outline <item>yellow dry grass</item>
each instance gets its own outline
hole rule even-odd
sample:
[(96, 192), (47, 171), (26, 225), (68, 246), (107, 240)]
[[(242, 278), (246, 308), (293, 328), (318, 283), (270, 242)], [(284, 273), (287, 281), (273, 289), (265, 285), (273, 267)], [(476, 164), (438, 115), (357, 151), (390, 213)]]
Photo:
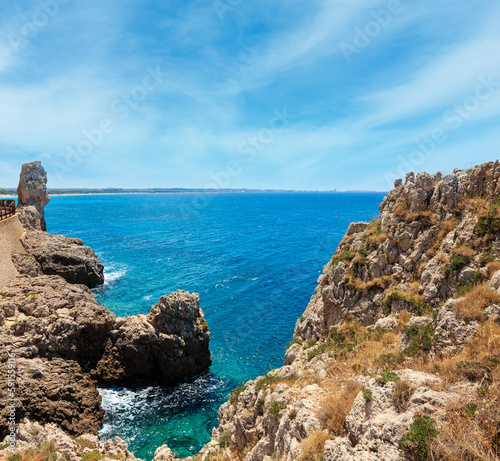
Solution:
[(484, 309), (494, 304), (500, 304), (500, 294), (495, 290), (484, 283), (475, 287), (464, 296), (455, 306), (455, 314), (460, 318), (466, 321), (479, 320), (483, 319), (484, 313)]
[(326, 441), (331, 437), (323, 431), (313, 431), (310, 436), (302, 441), (301, 446), (301, 451), (298, 457), (298, 461), (319, 461), (323, 459), (324, 446)]
[(322, 404), (317, 416), (322, 425), (323, 428), (328, 430), (332, 434), (338, 435), (343, 433), (345, 420), (351, 409), (354, 401), (361, 388), (355, 381), (351, 380), (346, 383), (344, 390), (335, 394), (330, 395), (323, 400)]

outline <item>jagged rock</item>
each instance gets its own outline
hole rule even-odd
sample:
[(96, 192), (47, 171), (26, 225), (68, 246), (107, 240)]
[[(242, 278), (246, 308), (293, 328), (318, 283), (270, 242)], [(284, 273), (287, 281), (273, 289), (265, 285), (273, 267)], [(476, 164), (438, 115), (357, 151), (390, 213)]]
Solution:
[(13, 252), (11, 257), (14, 265), (19, 273), (23, 275), (28, 275), (31, 277), (36, 277), (42, 274), (42, 269), (40, 265), (36, 260), (35, 257), (26, 253)]
[(384, 330), (397, 330), (398, 324), (397, 325), (397, 320), (392, 316), (387, 316), (389, 317), (384, 317), (380, 319), (375, 323), (374, 328), (375, 330), (379, 329)]
[[(16, 386), (15, 390), (16, 408), (16, 418), (29, 418), (41, 423), (53, 422), (69, 434), (76, 435), (87, 433), (95, 433), (102, 424), (104, 413), (100, 406), (101, 398), (95, 386), (88, 377), (83, 374), (81, 368), (76, 362), (55, 358), (51, 361), (38, 359), (28, 360), (17, 356), (14, 360), (16, 375)], [(8, 363), (4, 362), (0, 367), (0, 400), (6, 402), (9, 397), (6, 384)], [(0, 438), (4, 438), (8, 433), (8, 414), (10, 410), (9, 406), (5, 405), (0, 410)]]
[(498, 271), (496, 271), (491, 278), (490, 282), (492, 287), (497, 290), (500, 289), (500, 270)]
[(105, 352), (95, 371), (95, 376), (104, 382), (113, 383), (127, 383), (151, 379), (170, 381), (196, 375), (211, 366), (211, 359), (209, 348), (210, 333), (202, 311), (199, 306), (199, 294), (178, 291), (167, 296), (162, 296), (158, 304), (154, 305), (147, 316), (140, 315), (126, 319), (112, 334), (107, 343)]
[[(47, 182), (47, 174), (40, 161), (36, 161), (27, 164), (23, 164), (17, 191), (18, 197), (18, 207), (22, 208), (25, 206), (34, 206), (39, 215), (40, 223), (40, 229), (46, 232), (46, 225), (44, 215), (44, 208), (50, 200), (48, 195), (46, 186)], [(36, 219), (29, 218), (28, 221), (35, 224), (36, 229)], [(33, 214), (31, 210), (25, 214)]]
[(53, 235), (39, 231), (28, 231), (22, 241), (23, 244), (28, 254), (34, 257), (45, 275), (58, 275), (64, 278), (69, 283), (86, 285), (90, 288), (100, 285), (104, 282), (103, 270), (104, 266), (100, 263), (95, 253), (91, 248), (84, 246), (82, 240), (74, 238), (70, 238), (60, 235)]
[(156, 449), (153, 461), (174, 461), (174, 457), (172, 452), (168, 446), (164, 445)]
[(18, 207), (18, 218), (21, 223), (25, 229), (30, 230), (42, 230), (42, 226), (41, 222), (40, 215), (35, 206), (26, 205), (24, 206)]
[[(17, 426), (16, 441), (16, 451), (22, 454), (27, 454), (32, 456), (45, 447), (51, 447), (52, 453), (47, 453), (50, 460), (80, 461), (84, 459), (82, 455), (87, 454), (87, 459), (99, 459), (106, 461), (126, 460), (131, 461), (141, 461), (128, 451), (126, 443), (120, 437), (101, 443), (96, 435), (84, 434), (76, 439), (67, 434), (55, 424), (42, 424), (25, 419)], [(5, 459), (12, 455), (10, 448), (10, 439), (6, 436), (4, 444), (0, 444), (0, 458)]]
[[(46, 357), (63, 357), (77, 362), (87, 371), (94, 367), (102, 356), (109, 333), (114, 327), (116, 317), (107, 309), (98, 305), (94, 296), (88, 288), (82, 285), (70, 285), (59, 276), (41, 276), (33, 278), (26, 276), (19, 276), (7, 286), (0, 289), (0, 309), (5, 313), (8, 327), (0, 329), (0, 341), (5, 347), (15, 351), (18, 356), (27, 358)], [(7, 360), (3, 350), (0, 353), (0, 362)]]

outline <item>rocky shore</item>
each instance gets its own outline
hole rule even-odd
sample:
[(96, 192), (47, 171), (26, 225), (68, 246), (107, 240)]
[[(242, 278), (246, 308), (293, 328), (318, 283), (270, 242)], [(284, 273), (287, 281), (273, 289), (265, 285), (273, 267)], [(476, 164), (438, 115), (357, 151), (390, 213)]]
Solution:
[[(380, 217), (370, 223), (351, 223), (331, 260), (326, 265), (303, 316), (296, 322), (294, 337), (285, 355), (285, 365), (239, 387), (219, 410), (219, 423), (210, 441), (194, 459), (198, 461), (245, 461), (454, 460), (499, 460), (500, 449), (500, 162), (496, 161), (448, 174), (409, 173), (404, 182), (399, 180), (380, 206)], [(192, 358), (199, 355), (188, 343), (208, 345), (206, 327), (195, 296), (179, 292), (161, 300), (148, 315), (120, 320), (96, 304), (86, 286), (70, 284), (60, 276), (43, 275), (43, 266), (34, 258), (42, 271), (34, 279), (25, 274), (0, 291), (5, 323), (0, 341), (21, 351), (22, 360), (30, 361), (30, 374), (41, 386), (49, 382), (63, 359), (78, 379), (72, 383), (75, 401), (66, 401), (64, 374), (50, 393), (42, 392), (26, 414), (32, 420), (19, 425), (21, 455), (31, 449), (55, 460), (134, 459), (120, 439), (102, 444), (92, 434), (92, 418), (98, 419), (97, 409), (92, 410), (85, 380), (107, 382), (135, 380), (140, 374), (164, 369), (163, 357), (140, 361), (140, 352), (149, 357), (173, 334)], [(61, 401), (61, 406), (74, 405), (67, 414), (87, 409), (88, 424), (79, 431), (71, 429), (71, 418), (62, 421), (51, 414), (36, 414), (51, 403), (46, 400)], [(174, 460), (168, 446), (158, 448), (154, 461)], [(83, 354), (77, 343), (90, 348), (84, 337), (92, 329), (92, 353)], [(37, 378), (37, 366), (50, 363), (46, 376)], [(62, 303), (53, 316), (51, 310), (56, 302)], [(187, 367), (197, 367), (196, 360), (187, 361)], [(48, 289), (38, 290), (35, 280)], [(74, 437), (60, 433), (61, 428)], [(56, 296), (64, 288), (64, 296)]]
[[(151, 382), (170, 383), (199, 374), (211, 365), (209, 346), (210, 334), (197, 294), (180, 291), (161, 297), (148, 314), (120, 319), (106, 308), (99, 305), (90, 289), (104, 282), (103, 267), (93, 251), (78, 239), (51, 235), (44, 231), (43, 208), (48, 201), (46, 194), (46, 174), (39, 162), (23, 166), (19, 188), (19, 220), (24, 228), (24, 234), (20, 239), (21, 251), (13, 247), (11, 256), (18, 275), (0, 289), (0, 400), (5, 403), (0, 410), (0, 439), (9, 439), (10, 392), (9, 378), (13, 370), (17, 370), (15, 385), (15, 418), (19, 425), (17, 450), (23, 448), (22, 442), (38, 444), (27, 436), (34, 432), (48, 436), (44, 444), (51, 444), (51, 433), (64, 430), (64, 438), (85, 436), (103, 453), (130, 455), (121, 442), (98, 445), (96, 437), (98, 428), (102, 425), (104, 415), (97, 386), (127, 385), (136, 386)], [(9, 445), (0, 444), (0, 455), (8, 455)], [(47, 427), (43, 431), (35, 423)]]

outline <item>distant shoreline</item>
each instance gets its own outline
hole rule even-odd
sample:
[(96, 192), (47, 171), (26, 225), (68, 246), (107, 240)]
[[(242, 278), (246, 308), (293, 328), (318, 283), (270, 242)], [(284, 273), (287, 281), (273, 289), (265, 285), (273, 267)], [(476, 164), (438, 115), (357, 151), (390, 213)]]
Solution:
[[(66, 193), (59, 190), (55, 192), (48, 191), (49, 197), (82, 196), (86, 196), (93, 195), (97, 196), (118, 195), (142, 195), (175, 194), (197, 193), (206, 194), (235, 193), (322, 193), (388, 193), (385, 191), (375, 191), (355, 190), (339, 191), (333, 190), (329, 191), (299, 190), (268, 190), (246, 189), (242, 190), (238, 189), (184, 189), (182, 190), (153, 190), (149, 191), (145, 190), (133, 190), (106, 192), (97, 190), (81, 191), (69, 191)], [(0, 194), (0, 199), (9, 199), (17, 197), (16, 193), (9, 194), (11, 195)]]

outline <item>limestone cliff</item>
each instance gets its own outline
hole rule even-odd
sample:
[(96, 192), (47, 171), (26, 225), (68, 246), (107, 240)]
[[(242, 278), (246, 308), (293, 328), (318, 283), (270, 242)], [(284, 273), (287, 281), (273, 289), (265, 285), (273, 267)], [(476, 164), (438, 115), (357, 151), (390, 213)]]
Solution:
[(408, 174), (404, 183), (399, 180), (380, 206), (380, 218), (370, 223), (351, 224), (329, 263), (325, 266), (314, 294), (302, 317), (297, 322), (293, 340), (286, 353), (285, 366), (238, 388), (219, 412), (219, 427), (214, 430), (212, 440), (200, 453), (201, 459), (264, 461), (273, 459), (341, 461), (349, 460), (460, 459), (497, 459), (500, 454), (500, 331), (500, 162), (490, 162), (469, 170), (456, 170), (450, 175)]

